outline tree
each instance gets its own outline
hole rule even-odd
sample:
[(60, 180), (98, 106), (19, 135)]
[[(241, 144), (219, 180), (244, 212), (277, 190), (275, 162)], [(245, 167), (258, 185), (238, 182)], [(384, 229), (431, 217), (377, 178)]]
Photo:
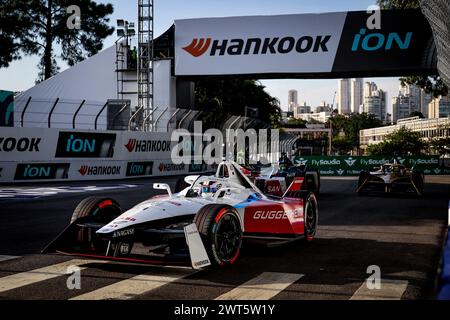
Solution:
[(272, 128), (278, 128), (281, 117), (281, 111), (278, 100), (267, 93), (264, 86), (256, 80), (232, 79), (205, 79), (196, 81), (195, 94), (195, 104), (197, 109), (214, 112), (214, 116), (211, 121), (210, 127), (220, 128), (230, 115), (236, 115), (245, 116), (245, 107), (254, 108), (258, 109), (258, 119), (271, 125)]
[(371, 145), (367, 147), (366, 152), (369, 155), (419, 155), (423, 153), (423, 151), (427, 149), (428, 145), (421, 138), (420, 133), (411, 131), (410, 129), (404, 128), (400, 128), (400, 129), (389, 134), (385, 137), (384, 141), (377, 144)]
[(306, 128), (306, 126), (307, 122), (301, 119), (297, 119), (293, 118), (294, 119), (289, 119), (285, 125), (283, 126), (286, 128)]
[(18, 6), (19, 0), (0, 0), (0, 68), (4, 67), (8, 67), (11, 62), (20, 58), (20, 51), (22, 50), (27, 51), (26, 48), (28, 44), (24, 38), (29, 37), (31, 22), (29, 18), (19, 12), (15, 12), (15, 8)]
[(420, 2), (419, 0), (378, 0), (377, 2), (381, 9), (415, 9), (419, 8)]
[(424, 113), (422, 113), (419, 111), (413, 111), (415, 112), (411, 112), (409, 116), (410, 117), (418, 117), (422, 119), (425, 118), (423, 114)]
[[(431, 94), (435, 97), (444, 96), (448, 95), (448, 88), (442, 80), (439, 75), (433, 75), (431, 76), (414, 76), (404, 77), (400, 78), (401, 83), (404, 87), (405, 84), (416, 85), (423, 89), (426, 93)], [(420, 0), (378, 0), (377, 2), (381, 9), (420, 9)]]
[(27, 31), (16, 35), (19, 40), (14, 41), (4, 61), (11, 61), (19, 58), (19, 50), (26, 54), (38, 54), (41, 58), (39, 65), (41, 70), (38, 81), (48, 79), (59, 70), (56, 62), (55, 45), (59, 45), (61, 49), (61, 58), (71, 66), (84, 59), (97, 53), (103, 48), (102, 40), (113, 33), (114, 28), (108, 26), (109, 20), (108, 16), (113, 13), (113, 6), (109, 4), (98, 4), (94, 1), (88, 0), (77, 0), (75, 4), (80, 8), (81, 16), (80, 29), (69, 28), (67, 23), (72, 13), (67, 13), (67, 8), (75, 2), (70, 0), (5, 0), (8, 4), (8, 9), (16, 15), (18, 20), (27, 27)]
[(450, 137), (445, 137), (447, 138), (435, 138), (430, 141), (430, 149), (440, 156), (450, 155)]
[[(364, 113), (358, 114), (355, 113), (348, 116), (340, 115), (335, 115), (332, 117), (330, 117), (326, 124), (327, 128), (332, 128), (333, 139), (332, 140), (333, 148), (340, 152), (339, 150), (345, 150), (343, 146), (347, 146), (349, 151), (355, 148), (359, 148), (359, 134), (361, 130), (382, 126), (382, 122), (376, 118), (373, 114)], [(334, 145), (340, 143), (339, 148)]]

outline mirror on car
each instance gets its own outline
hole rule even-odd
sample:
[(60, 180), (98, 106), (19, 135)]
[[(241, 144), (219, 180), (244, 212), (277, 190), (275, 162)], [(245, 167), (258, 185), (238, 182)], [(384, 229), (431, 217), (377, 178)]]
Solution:
[(154, 183), (153, 185), (153, 189), (160, 190), (166, 190), (169, 195), (169, 196), (173, 196), (172, 195), (171, 189), (169, 185), (164, 183)]

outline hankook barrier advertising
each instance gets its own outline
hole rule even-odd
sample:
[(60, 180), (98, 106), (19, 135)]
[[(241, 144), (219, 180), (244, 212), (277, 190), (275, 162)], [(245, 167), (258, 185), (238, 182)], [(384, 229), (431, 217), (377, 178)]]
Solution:
[(339, 76), (346, 74), (365, 76), (378, 74), (389, 75), (428, 72), (436, 69), (433, 40), (431, 29), (426, 19), (419, 10), (388, 10), (369, 14), (365, 11), (312, 14), (211, 18), (180, 20), (175, 20), (175, 76), (255, 75), (262, 77), (275, 77), (288, 74), (295, 77), (308, 77)]
[(141, 177), (192, 174), (201, 173), (215, 170), (215, 166), (208, 166), (204, 164), (173, 164), (171, 158), (171, 151), (175, 143), (171, 141), (171, 133), (154, 133), (119, 131), (87, 131), (60, 129), (32, 128), (0, 128), (0, 182), (33, 182), (54, 180), (61, 181), (98, 180), (120, 179)]
[(409, 168), (413, 167), (424, 172), (427, 175), (435, 175), (450, 174), (450, 168), (442, 166), (439, 157), (435, 156), (406, 156), (402, 157), (382, 156), (298, 156), (293, 159), (294, 164), (299, 165), (305, 165), (319, 169), (322, 176), (357, 176), (363, 170), (373, 170), (386, 163), (390, 163), (395, 158), (399, 164), (402, 164)]

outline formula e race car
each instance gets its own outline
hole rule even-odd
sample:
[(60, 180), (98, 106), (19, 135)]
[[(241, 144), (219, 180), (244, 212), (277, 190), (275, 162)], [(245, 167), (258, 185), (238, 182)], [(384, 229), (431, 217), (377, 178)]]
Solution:
[(422, 196), (424, 191), (424, 175), (422, 172), (407, 168), (403, 165), (395, 163), (390, 164), (385, 164), (378, 170), (373, 172), (365, 171), (361, 171), (359, 175), (358, 186), (357, 191), (359, 195), (364, 195), (373, 192), (377, 192), (390, 193), (399, 192), (414, 193), (419, 196)]
[(233, 264), (239, 256), (243, 240), (261, 241), (271, 244), (280, 244), (299, 239), (309, 242), (315, 237), (318, 221), (318, 208), (315, 195), (311, 192), (301, 190), (294, 182), (281, 197), (266, 195), (243, 174), (240, 166), (233, 162), (225, 161), (219, 165), (216, 174), (209, 176), (189, 176), (184, 179), (188, 186), (178, 193), (173, 194), (168, 184), (154, 183), (154, 189), (166, 190), (167, 194), (153, 197), (122, 213), (120, 206), (113, 198), (91, 197), (84, 200), (76, 207), (69, 225), (57, 238), (44, 249), (44, 253), (55, 252), (72, 255), (133, 262), (163, 263), (188, 261), (189, 256), (193, 268), (198, 269), (212, 264), (222, 266)]
[(313, 192), (317, 197), (320, 191), (320, 172), (316, 169), (310, 168), (305, 165), (297, 166), (293, 165), (285, 166), (280, 163), (278, 166), (272, 166), (269, 168), (265, 168), (243, 171), (248, 175), (250, 174), (253, 179), (256, 186), (265, 193), (276, 196), (281, 196), (294, 184), (296, 184), (296, 188), (300, 190), (309, 191)]

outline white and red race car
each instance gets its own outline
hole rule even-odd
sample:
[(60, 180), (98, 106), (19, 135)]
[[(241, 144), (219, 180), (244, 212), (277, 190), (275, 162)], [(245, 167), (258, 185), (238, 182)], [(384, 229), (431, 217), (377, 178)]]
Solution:
[(318, 222), (318, 204), (313, 192), (299, 190), (293, 182), (280, 198), (264, 194), (242, 171), (242, 167), (233, 162), (225, 161), (219, 165), (215, 175), (207, 176), (189, 176), (184, 179), (187, 185), (182, 191), (172, 194), (170, 187), (166, 184), (154, 184), (155, 189), (166, 190), (167, 194), (154, 197), (139, 204), (123, 213), (118, 203), (110, 198), (91, 197), (82, 201), (75, 210), (70, 224), (44, 251), (106, 259), (154, 263), (181, 262), (190, 256), (191, 266), (196, 269), (205, 267), (211, 264), (223, 266), (233, 264), (238, 258), (243, 240), (250, 239), (272, 243), (283, 243), (298, 239), (303, 239), (308, 242), (312, 240), (316, 233)]

